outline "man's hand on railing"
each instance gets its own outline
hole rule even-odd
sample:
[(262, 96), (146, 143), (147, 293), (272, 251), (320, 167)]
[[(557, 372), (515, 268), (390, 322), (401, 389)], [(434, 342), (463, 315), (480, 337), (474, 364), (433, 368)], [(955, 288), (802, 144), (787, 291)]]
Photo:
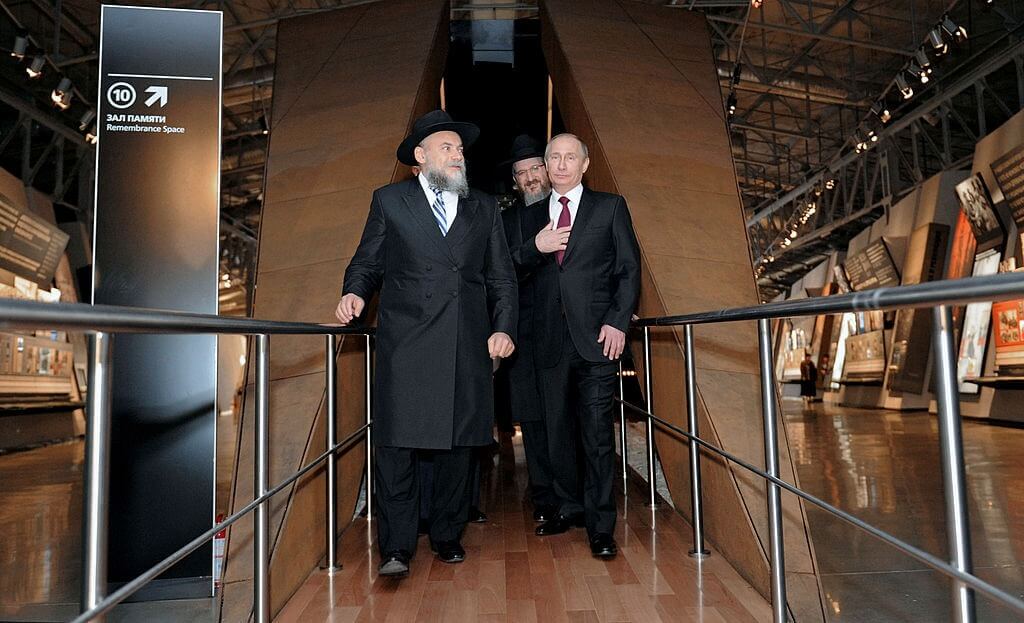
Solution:
[(624, 349), (625, 341), (625, 333), (609, 325), (602, 325), (597, 342), (604, 345), (602, 354), (612, 361), (619, 359)]
[(343, 295), (335, 311), (336, 317), (342, 325), (347, 325), (355, 318), (360, 316), (365, 306), (365, 301), (357, 295), (349, 293)]

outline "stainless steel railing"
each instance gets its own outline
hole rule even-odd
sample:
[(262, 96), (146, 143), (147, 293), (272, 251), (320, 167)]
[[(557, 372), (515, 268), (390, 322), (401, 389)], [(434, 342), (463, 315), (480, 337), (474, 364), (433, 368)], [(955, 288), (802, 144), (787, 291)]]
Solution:
[[(646, 409), (627, 402), (620, 382), (620, 442), (623, 449), (623, 478), (626, 479), (625, 409), (629, 409), (645, 417), (645, 428), (649, 504), (653, 507), (657, 501), (654, 483), (654, 446), (652, 428), (656, 425), (689, 441), (693, 540), (692, 556), (707, 556), (704, 542), (703, 503), (699, 459), (703, 448), (766, 480), (769, 524), (769, 560), (771, 567), (771, 598), (774, 623), (785, 623), (787, 610), (781, 493), (783, 489), (849, 523), (951, 578), (954, 620), (964, 623), (975, 622), (974, 591), (978, 591), (1024, 615), (1023, 600), (973, 575), (966, 498), (964, 464), (951, 309), (948, 305), (1024, 298), (1024, 274), (1010, 273), (991, 276), (933, 282), (811, 299), (685, 315), (641, 319), (633, 324), (643, 329), (644, 392)], [(940, 446), (950, 550), (949, 562), (914, 546), (780, 479), (777, 426), (779, 418), (769, 319), (901, 308), (934, 307), (933, 338)], [(696, 414), (696, 380), (693, 335), (694, 325), (752, 320), (758, 323), (760, 378), (766, 467), (765, 471), (699, 437)], [(657, 327), (683, 327), (688, 431), (654, 415), (652, 385), (651, 329)]]
[[(326, 569), (340, 570), (337, 557), (337, 457), (357, 439), (366, 436), (366, 482), (367, 518), (372, 519), (372, 372), (371, 361), (373, 329), (286, 322), (228, 318), (211, 315), (82, 304), (50, 304), (22, 301), (0, 301), (0, 329), (52, 329), (89, 331), (89, 388), (86, 413), (83, 526), (82, 613), (72, 621), (79, 623), (103, 619), (107, 612), (250, 512), (255, 512), (253, 609), (255, 623), (271, 623), (269, 575), (270, 548), (269, 499), (326, 461), (327, 483)], [(203, 334), (239, 334), (255, 336), (256, 347), (255, 438), (254, 500), (112, 593), (105, 596), (107, 573), (107, 518), (109, 502), (110, 413), (112, 342), (114, 333)], [(269, 364), (271, 335), (322, 335), (326, 337), (325, 370), (327, 430), (325, 452), (272, 488), (269, 481)], [(337, 438), (337, 377), (338, 335), (365, 336), (365, 423), (339, 442)]]

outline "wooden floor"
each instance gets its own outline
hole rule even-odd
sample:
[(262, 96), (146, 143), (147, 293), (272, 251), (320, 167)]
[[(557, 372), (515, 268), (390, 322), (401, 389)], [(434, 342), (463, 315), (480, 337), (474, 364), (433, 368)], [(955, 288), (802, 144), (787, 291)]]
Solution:
[(523, 502), (527, 475), (519, 436), (511, 442), (505, 439), (493, 470), (484, 473), (483, 507), (490, 519), (486, 524), (470, 524), (462, 540), (468, 555), (463, 564), (448, 565), (434, 559), (427, 538), (422, 536), (407, 579), (378, 578), (376, 546), (366, 520), (360, 519), (344, 533), (339, 547), (343, 569), (332, 575), (315, 570), (276, 618), (278, 622), (409, 621), (595, 621), (741, 623), (771, 620), (770, 606), (717, 554), (700, 563), (688, 557), (690, 528), (670, 507), (652, 511), (644, 506), (641, 489), (631, 488), (627, 504), (619, 497), (619, 518), (615, 535), (621, 551), (611, 562), (592, 558), (583, 528), (565, 534), (543, 538), (535, 536), (531, 508)]

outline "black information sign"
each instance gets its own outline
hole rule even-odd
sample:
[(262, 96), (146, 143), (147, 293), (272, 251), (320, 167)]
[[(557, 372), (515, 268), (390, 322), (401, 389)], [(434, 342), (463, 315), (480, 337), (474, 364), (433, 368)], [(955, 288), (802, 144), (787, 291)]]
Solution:
[[(93, 303), (216, 314), (218, 273), (222, 16), (219, 12), (104, 5), (101, 22)], [(216, 372), (216, 336), (124, 335), (114, 339), (109, 580), (116, 582), (130, 580), (209, 528), (213, 522)], [(162, 576), (177, 596), (211, 594), (212, 546), (208, 543)]]
[(70, 236), (39, 217), (19, 210), (9, 198), (0, 193), (0, 267), (22, 277), (33, 281), (45, 288), (49, 287)]
[(900, 278), (886, 246), (882, 239), (871, 244), (864, 250), (848, 258), (843, 266), (851, 287), (855, 291), (861, 291), (881, 287), (896, 286), (900, 285)]
[(991, 169), (996, 180), (1010, 209), (1013, 219), (1020, 229), (1024, 226), (1024, 144), (1015, 148), (991, 164)]

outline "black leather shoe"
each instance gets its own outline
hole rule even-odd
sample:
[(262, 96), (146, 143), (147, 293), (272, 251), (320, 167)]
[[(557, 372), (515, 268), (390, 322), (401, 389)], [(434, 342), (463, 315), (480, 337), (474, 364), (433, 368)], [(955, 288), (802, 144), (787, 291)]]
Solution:
[(584, 524), (584, 518), (582, 513), (572, 515), (559, 515), (539, 525), (535, 530), (535, 534), (539, 536), (546, 536), (560, 534), (566, 532), (572, 527), (582, 527)]
[(443, 562), (448, 563), (462, 563), (465, 559), (465, 551), (458, 541), (443, 541), (433, 545), (439, 559)]
[(617, 545), (612, 535), (607, 533), (597, 533), (590, 537), (590, 545), (592, 553), (595, 557), (602, 558), (611, 558), (615, 556), (617, 552)]
[(533, 513), (533, 518), (535, 522), (545, 522), (555, 518), (557, 514), (557, 510), (554, 506), (544, 505), (535, 506)]
[(468, 515), (468, 522), (473, 523), (486, 523), (488, 519), (487, 515), (481, 511), (476, 507), (470, 507)]
[(402, 550), (394, 550), (384, 555), (378, 570), (379, 575), (383, 576), (398, 577), (403, 577), (409, 574), (409, 562), (411, 557), (408, 551)]

